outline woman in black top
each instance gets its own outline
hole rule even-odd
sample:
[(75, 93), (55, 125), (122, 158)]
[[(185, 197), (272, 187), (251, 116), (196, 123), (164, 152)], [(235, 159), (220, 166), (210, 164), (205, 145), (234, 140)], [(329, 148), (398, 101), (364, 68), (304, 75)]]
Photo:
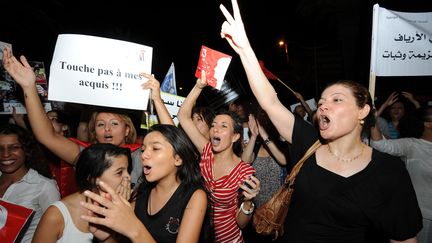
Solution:
[(279, 100), (275, 91), (263, 73), (247, 37), (236, 0), (232, 0), (234, 17), (221, 4), (221, 9), (226, 18), (221, 30), (221, 35), (239, 55), (247, 75), (250, 86), (260, 105), (264, 109), (279, 132), (292, 146), (291, 156), (293, 162), (297, 161), (320, 135), (323, 144), (305, 163), (297, 176), (295, 188), (286, 222), (284, 242), (380, 242), (381, 240), (395, 242), (416, 242), (415, 236), (422, 226), (422, 220), (416, 197), (408, 174), (401, 160), (386, 154), (381, 153), (364, 144), (361, 139), (362, 130), (366, 130), (373, 122), (372, 102), (367, 89), (359, 84), (351, 81), (340, 81), (330, 85), (324, 90), (318, 103), (317, 122), (319, 133), (310, 125), (295, 117)]
[(116, 194), (106, 183), (100, 182), (100, 186), (110, 194), (100, 196), (88, 191), (85, 192), (87, 196), (102, 206), (94, 205), (90, 203), (83, 203), (83, 206), (98, 215), (83, 215), (82, 218), (92, 223), (104, 225), (125, 236), (134, 242), (198, 242), (203, 224), (208, 223), (204, 220), (207, 210), (207, 195), (203, 187), (203, 180), (199, 172), (199, 156), (192, 143), (183, 131), (173, 125), (154, 125), (150, 129), (143, 142), (142, 164), (144, 173), (144, 178), (131, 204)]

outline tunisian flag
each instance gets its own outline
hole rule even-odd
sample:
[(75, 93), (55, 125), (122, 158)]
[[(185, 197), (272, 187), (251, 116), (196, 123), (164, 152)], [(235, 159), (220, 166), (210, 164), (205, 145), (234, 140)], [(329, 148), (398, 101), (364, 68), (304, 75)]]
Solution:
[(4, 201), (0, 199), (0, 242), (14, 242), (17, 238), (21, 230), (23, 229), (27, 222), (31, 217), (34, 212), (33, 210), (19, 205)]

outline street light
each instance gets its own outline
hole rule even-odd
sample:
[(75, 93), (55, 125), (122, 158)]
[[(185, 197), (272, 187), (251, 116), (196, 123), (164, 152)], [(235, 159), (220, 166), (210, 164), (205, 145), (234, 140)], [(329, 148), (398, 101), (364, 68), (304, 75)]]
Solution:
[(287, 64), (289, 64), (289, 60), (288, 49), (288, 43), (283, 40), (280, 40), (278, 44), (279, 44), (279, 47), (284, 48), (285, 53), (287, 62)]

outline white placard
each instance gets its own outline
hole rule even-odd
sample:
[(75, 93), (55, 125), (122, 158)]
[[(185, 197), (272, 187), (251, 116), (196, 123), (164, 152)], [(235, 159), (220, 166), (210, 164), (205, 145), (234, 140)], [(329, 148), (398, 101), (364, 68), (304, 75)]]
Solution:
[[(317, 107), (317, 106), (316, 102), (314, 98), (310, 99), (305, 101), (309, 106), (312, 111), (315, 111)], [(290, 104), (290, 108), (293, 113), (294, 111), (294, 109), (299, 105), (301, 105), (301, 103), (299, 102), (291, 105)]]
[(124, 41), (92, 36), (71, 34), (61, 34), (58, 37), (51, 65), (49, 79), (49, 100), (87, 104), (102, 106), (141, 110), (147, 109), (149, 97), (149, 90), (143, 90), (141, 86), (147, 79), (138, 75), (142, 72), (151, 74), (152, 54), (152, 47)]
[(175, 124), (178, 125), (179, 123), (178, 119), (177, 118), (178, 111), (183, 102), (185, 98), (185, 97), (174, 95), (169, 93), (161, 92), (161, 97), (163, 101)]
[(432, 12), (414, 13), (401, 12), (389, 10), (381, 7), (375, 3), (373, 10), (372, 49), (371, 50), (371, 74), (378, 76), (425, 76), (432, 75)]

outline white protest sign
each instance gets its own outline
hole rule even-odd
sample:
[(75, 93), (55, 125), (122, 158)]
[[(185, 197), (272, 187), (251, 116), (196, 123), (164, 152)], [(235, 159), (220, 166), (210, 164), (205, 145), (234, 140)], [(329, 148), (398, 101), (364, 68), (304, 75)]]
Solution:
[[(178, 126), (179, 122), (177, 117), (178, 111), (182, 104), (185, 99), (185, 97), (180, 96), (165, 92), (161, 92), (161, 98), (176, 126)], [(148, 129), (149, 125), (151, 127), (152, 125), (157, 123), (157, 116), (146, 112), (144, 114), (144, 118), (142, 121), (141, 128), (144, 129)]]
[(179, 122), (177, 118), (178, 111), (183, 102), (185, 98), (185, 97), (174, 95), (169, 93), (161, 92), (161, 97), (165, 106), (170, 114), (175, 124), (178, 125)]
[[(317, 109), (317, 105), (315, 99), (313, 98), (305, 101), (309, 106), (312, 111), (315, 111)], [(301, 105), (301, 103), (299, 102), (291, 105), (290, 104), (290, 109), (293, 113), (294, 111), (294, 109), (299, 105)]]
[(141, 85), (148, 80), (138, 74), (142, 72), (151, 74), (152, 54), (153, 49), (147, 46), (129, 42), (93, 36), (69, 34), (61, 34), (58, 37), (50, 69), (49, 84), (49, 100), (69, 102), (130, 109), (141, 110), (147, 109), (149, 97), (149, 90), (143, 90)]
[(425, 76), (432, 75), (432, 12), (412, 13), (393, 11), (380, 7), (375, 3), (373, 10), (372, 49), (371, 50), (371, 74), (378, 76)]

